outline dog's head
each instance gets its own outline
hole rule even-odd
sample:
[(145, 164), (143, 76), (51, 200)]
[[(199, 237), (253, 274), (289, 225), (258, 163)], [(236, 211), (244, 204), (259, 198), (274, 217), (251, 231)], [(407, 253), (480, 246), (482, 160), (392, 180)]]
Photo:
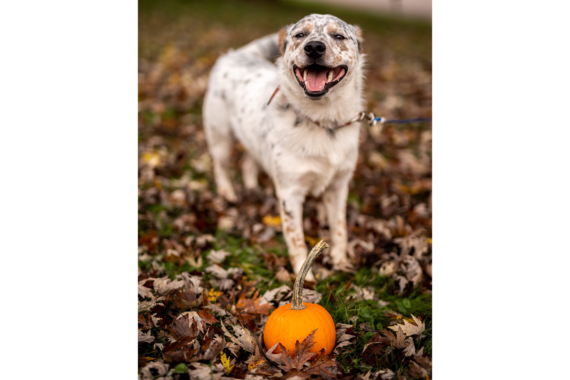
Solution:
[(285, 72), (286, 80), (297, 85), (300, 91), (304, 91), (305, 96), (313, 100), (319, 100), (326, 96), (335, 86), (343, 87), (360, 67), (362, 63), (361, 54), (361, 46), (362, 40), (360, 28), (346, 23), (335, 16), (327, 15), (312, 14), (302, 19), (294, 25), (290, 25), (282, 29), (279, 35), (279, 46), (282, 57), (282, 68)]

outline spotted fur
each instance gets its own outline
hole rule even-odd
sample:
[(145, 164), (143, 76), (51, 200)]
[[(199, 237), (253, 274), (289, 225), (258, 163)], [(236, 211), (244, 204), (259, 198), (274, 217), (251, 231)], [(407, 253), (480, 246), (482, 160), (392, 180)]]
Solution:
[[(256, 188), (259, 167), (263, 168), (273, 180), (278, 198), (285, 239), (294, 271), (298, 272), (307, 255), (302, 225), (302, 206), (306, 195), (322, 196), (332, 239), (331, 258), (336, 267), (347, 266), (346, 204), (348, 193), (348, 185), (355, 167), (358, 154), (359, 125), (355, 123), (348, 126), (341, 127), (363, 110), (362, 92), (364, 56), (360, 51), (361, 33), (360, 28), (348, 24), (334, 16), (312, 14), (272, 35), (264, 37), (219, 58), (211, 73), (203, 111), (204, 125), (210, 152), (213, 158), (215, 179), (218, 192), (230, 202), (237, 202), (237, 197), (231, 183), (228, 168), (234, 137), (248, 150), (242, 168), (246, 188)], [(332, 67), (347, 67), (345, 75), (321, 97), (309, 97), (295, 76), (295, 67), (306, 67), (312, 63)], [(317, 60), (310, 58), (303, 48), (311, 41), (317, 41), (326, 45), (326, 52)], [(278, 86), (279, 90), (269, 104), (267, 103)], [(280, 55), (275, 64), (270, 61)]]

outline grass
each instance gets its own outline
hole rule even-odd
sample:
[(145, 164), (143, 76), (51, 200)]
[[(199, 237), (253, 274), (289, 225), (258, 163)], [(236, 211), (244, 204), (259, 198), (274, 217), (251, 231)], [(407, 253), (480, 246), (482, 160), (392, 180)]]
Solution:
[[(378, 79), (384, 61), (391, 57), (401, 65), (420, 64), (431, 69), (431, 25), (424, 22), (393, 19), (315, 3), (294, 1), (236, 1), (140, 0), (139, 5), (139, 56), (141, 60), (157, 61), (171, 45), (184, 52), (186, 60), (204, 63), (205, 73), (218, 56), (230, 48), (236, 48), (256, 38), (274, 32), (310, 13), (331, 13), (352, 24), (357, 24), (363, 29), (365, 38), (364, 51), (375, 59), (370, 62), (369, 78), (376, 86), (368, 86), (367, 98), (372, 102), (382, 102), (388, 93), (382, 86), (388, 85)], [(393, 320), (385, 314), (388, 309), (407, 317), (413, 315), (421, 317), (425, 323), (424, 353), (431, 355), (432, 339), (431, 294), (417, 289), (408, 289), (400, 294), (393, 280), (379, 275), (377, 271), (363, 265), (355, 274), (337, 273), (317, 282), (316, 290), (323, 295), (320, 304), (328, 310), (335, 322), (348, 324), (351, 317), (358, 316), (355, 326), (366, 322), (372, 330), (385, 329)], [(247, 238), (221, 231), (203, 230), (214, 235), (213, 249), (223, 249), (230, 253), (222, 263), (223, 267), (241, 267), (249, 279), (257, 281), (256, 288), (261, 293), (284, 284), (292, 287), (293, 283), (282, 283), (274, 278), (274, 273), (267, 268), (260, 253), (270, 252), (280, 257), (286, 257), (286, 246), (280, 233), (275, 236), (278, 245), (270, 247), (253, 246)], [(160, 238), (170, 238), (176, 234), (170, 221), (180, 215), (180, 210), (159, 203), (146, 205), (143, 211), (151, 214), (154, 222), (143, 220), (139, 223), (139, 237), (154, 229)], [(197, 124), (201, 123), (201, 99), (186, 109), (178, 109), (167, 104), (162, 112), (145, 110), (138, 115), (142, 123), (150, 125), (157, 116), (175, 122), (186, 117)], [(352, 348), (337, 358), (346, 371), (353, 369), (365, 373), (371, 367), (361, 359), (363, 347), (376, 333), (371, 331), (362, 334)], [(162, 264), (165, 274), (172, 278), (183, 272), (202, 273), (209, 264), (206, 260), (207, 251), (202, 252), (203, 265), (195, 268), (186, 262), (166, 262)], [(355, 292), (350, 283), (360, 287), (372, 287), (377, 297), (390, 303), (382, 308), (375, 300), (358, 300), (348, 297)], [(193, 170), (189, 162), (198, 152), (191, 149), (185, 168), (191, 172), (194, 179), (206, 178), (211, 185), (211, 179)], [(350, 192), (349, 203), (362, 207), (364, 201), (354, 189)], [(150, 262), (139, 261), (140, 270), (147, 271), (151, 268)], [(418, 124), (410, 127), (420, 131), (426, 125)], [(164, 137), (169, 141), (177, 138), (164, 133)], [(392, 370), (398, 372), (397, 361), (389, 358), (396, 366)], [(386, 158), (391, 159), (390, 152), (383, 153)]]

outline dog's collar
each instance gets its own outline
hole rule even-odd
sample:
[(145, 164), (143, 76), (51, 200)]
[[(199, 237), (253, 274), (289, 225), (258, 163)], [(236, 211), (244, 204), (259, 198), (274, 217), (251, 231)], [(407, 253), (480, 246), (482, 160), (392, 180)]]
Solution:
[[(364, 118), (368, 118), (368, 122), (371, 126), (375, 124), (383, 118), (376, 118), (372, 112), (366, 113), (368, 112), (360, 112), (357, 116), (348, 122), (344, 124), (338, 125), (333, 128), (329, 127), (325, 127), (326, 129), (331, 130), (336, 130), (346, 126), (348, 126), (355, 122), (364, 120)], [(277, 87), (271, 96), (267, 104), (269, 105), (281, 87), (277, 86)], [(312, 118), (304, 117), (309, 121), (321, 127), (320, 123), (311, 119)]]

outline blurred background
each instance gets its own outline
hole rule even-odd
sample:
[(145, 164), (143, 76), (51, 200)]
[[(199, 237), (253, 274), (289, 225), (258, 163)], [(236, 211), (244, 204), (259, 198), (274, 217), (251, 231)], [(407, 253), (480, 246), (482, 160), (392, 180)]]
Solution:
[[(259, 194), (245, 194), (238, 169), (242, 154), (240, 145), (235, 152), (235, 186), (244, 202), (237, 205), (227, 205), (216, 197), (210, 160), (202, 127), (201, 108), (210, 70), (218, 57), (229, 49), (239, 47), (257, 38), (277, 31), (311, 13), (330, 13), (362, 28), (364, 37), (363, 50), (367, 57), (368, 67), (365, 93), (368, 109), (383, 117), (397, 119), (423, 117), (431, 117), (432, 96), (431, 85), (431, 27), (427, 3), (403, 0), (380, 2), (351, 2), (349, 8), (333, 2), (223, 0), (219, 1), (141, 0), (139, 7), (139, 236), (157, 235), (157, 239), (181, 239), (189, 233), (210, 234), (227, 231), (252, 243), (284, 248), (278, 221), (270, 222), (278, 213), (271, 180), (264, 175), (259, 179), (263, 189)], [(361, 128), (360, 156), (350, 189), (348, 215), (349, 238), (369, 242), (373, 247), (371, 252), (355, 251), (359, 261), (378, 266), (398, 244), (396, 239), (411, 236), (430, 241), (431, 233), (431, 123), (416, 123)], [(305, 208), (305, 232), (309, 244), (327, 235), (326, 227), (316, 219), (316, 201), (309, 198)], [(431, 272), (431, 256), (420, 264)]]

